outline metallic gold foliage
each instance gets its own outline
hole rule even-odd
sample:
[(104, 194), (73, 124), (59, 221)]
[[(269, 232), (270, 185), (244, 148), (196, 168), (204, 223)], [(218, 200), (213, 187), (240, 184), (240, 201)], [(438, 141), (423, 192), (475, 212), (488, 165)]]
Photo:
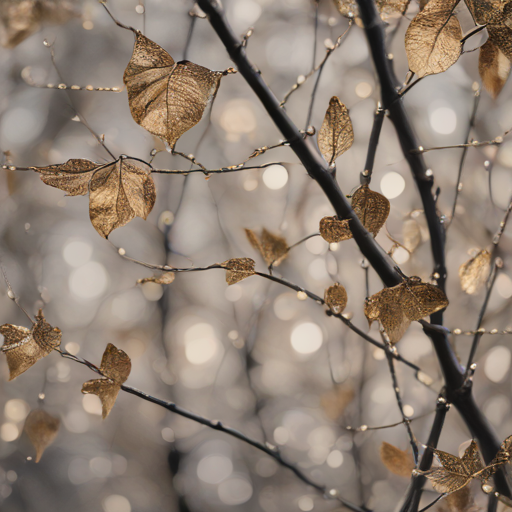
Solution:
[(250, 258), (235, 258), (226, 261), (220, 265), (227, 270), (226, 275), (226, 281), (228, 285), (234, 284), (242, 280), (255, 274), (255, 261)]
[(466, 450), (462, 458), (460, 458), (440, 450), (434, 450), (434, 454), (442, 466), (434, 468), (422, 473), (425, 476), (430, 480), (435, 490), (441, 493), (452, 493), (466, 486), (483, 468), (476, 443), (472, 440), (470, 445)]
[(380, 456), (383, 463), (389, 471), (399, 476), (410, 478), (412, 471), (415, 467), (414, 461), (411, 454), (396, 447), (386, 442), (383, 442), (380, 449)]
[[(390, 210), (390, 204), (387, 198), (380, 194), (369, 189), (367, 184), (358, 188), (352, 197), (352, 208), (367, 230), (376, 236), (388, 218)], [(320, 235), (329, 243), (339, 242), (345, 240), (351, 239), (353, 235), (350, 228), (348, 219), (340, 220), (335, 217), (323, 217), (320, 222)]]
[(411, 321), (417, 321), (448, 306), (448, 300), (444, 292), (435, 286), (427, 283), (422, 283), (418, 277), (411, 277), (394, 287), (386, 288), (373, 295), (366, 300), (364, 311), (370, 325), (375, 319), (379, 321), (392, 343), (399, 341), (409, 326)]
[(54, 417), (42, 409), (35, 409), (30, 412), (25, 421), (24, 430), (32, 443), (36, 450), (36, 455), (35, 462), (38, 463), (47, 447), (52, 444), (58, 432), (61, 419)]
[(254, 248), (259, 251), (267, 265), (276, 267), (288, 256), (288, 245), (284, 237), (279, 236), (272, 233), (263, 228), (260, 238), (251, 229), (246, 229), (246, 234), (249, 241)]
[(41, 180), (47, 184), (65, 191), (72, 196), (89, 194), (89, 210), (91, 223), (98, 233), (105, 238), (115, 229), (125, 225), (136, 216), (146, 219), (153, 207), (156, 199), (156, 192), (150, 169), (139, 162), (128, 158), (121, 158), (114, 162), (106, 164), (99, 164), (86, 160), (72, 159), (63, 164), (33, 169), (41, 175)]
[(480, 289), (487, 279), (490, 270), (491, 262), (491, 255), (489, 251), (482, 249), (476, 255), (460, 266), (459, 270), (459, 274), (462, 290), (469, 294), (474, 294)]
[(146, 278), (144, 278), (137, 280), (137, 284), (142, 284), (150, 282), (163, 285), (170, 284), (174, 281), (175, 277), (175, 273), (173, 272), (165, 272), (159, 276), (155, 276)]
[(503, 88), (509, 76), (511, 68), (511, 61), (490, 38), (480, 49), (478, 70), (483, 84), (485, 88), (493, 98), (497, 97)]
[(495, 473), (498, 466), (507, 463), (511, 460), (512, 456), (512, 436), (510, 436), (504, 440), (499, 449), (497, 453), (489, 465), (484, 470), (479, 477), (484, 483)]
[(320, 403), (327, 417), (333, 421), (337, 420), (343, 413), (346, 408), (355, 397), (355, 393), (353, 387), (347, 384), (338, 385), (320, 397)]
[(345, 308), (347, 304), (347, 293), (344, 287), (340, 283), (335, 283), (335, 284), (326, 289), (324, 295), (324, 299), (325, 303), (333, 313), (338, 314), (342, 313)]
[(459, 22), (454, 14), (454, 10), (460, 0), (430, 0), (423, 10), (418, 13), (408, 27), (405, 38), (405, 46), (410, 70), (418, 75), (418, 77), (444, 72), (457, 61), (461, 53), (462, 46), (461, 42), (462, 30)]
[(335, 217), (325, 217), (321, 219), (319, 228), (321, 236), (325, 240), (330, 243), (341, 242), (339, 241), (347, 240), (352, 238), (352, 234), (349, 227), (349, 220), (340, 220)]
[(381, 194), (370, 190), (368, 186), (364, 185), (357, 189), (352, 198), (352, 207), (355, 212), (367, 230), (376, 236), (385, 223), (389, 215), (390, 209), (390, 204), (388, 199)]
[(103, 419), (107, 417), (115, 403), (118, 394), (122, 385), (127, 379), (131, 370), (131, 363), (130, 359), (126, 353), (120, 349), (116, 348), (113, 344), (109, 343), (103, 355), (100, 368), (100, 371), (104, 378), (91, 380), (84, 383), (82, 389), (82, 393), (87, 394), (94, 394), (100, 397), (102, 405), (102, 411)]
[(0, 22), (3, 27), (1, 43), (4, 47), (13, 48), (40, 29), (42, 23), (47, 23), (62, 24), (74, 17), (78, 17), (79, 13), (74, 4), (67, 0), (0, 0)]
[(124, 74), (123, 80), (127, 87), (130, 111), (134, 120), (144, 129), (166, 141), (172, 149), (181, 135), (194, 126), (200, 121), (207, 105), (217, 90), (223, 73), (214, 71), (185, 60), (176, 63), (170, 55), (158, 45), (137, 31), (133, 53)]
[(352, 125), (347, 108), (336, 96), (332, 96), (324, 120), (318, 134), (318, 145), (321, 152), (326, 161), (331, 165), (335, 162), (336, 158), (345, 152), (352, 146), (354, 138)]
[(1, 348), (6, 356), (10, 374), (9, 380), (12, 380), (27, 370), (32, 366), (40, 359), (48, 355), (61, 344), (61, 333), (60, 329), (52, 327), (45, 319), (42, 310), (39, 311), (36, 317), (36, 322), (31, 330), (24, 327), (7, 324), (0, 326), (0, 332), (4, 337), (4, 343)]

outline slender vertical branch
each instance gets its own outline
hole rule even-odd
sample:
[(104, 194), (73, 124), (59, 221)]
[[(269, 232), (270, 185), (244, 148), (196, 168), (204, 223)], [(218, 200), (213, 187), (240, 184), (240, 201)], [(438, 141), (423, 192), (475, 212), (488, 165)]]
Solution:
[(371, 181), (375, 159), (378, 144), (385, 114), (385, 110), (380, 107), (380, 102), (375, 112), (373, 124), (369, 142), (367, 156), (365, 166), (360, 176), (360, 181), (361, 185), (369, 185)]

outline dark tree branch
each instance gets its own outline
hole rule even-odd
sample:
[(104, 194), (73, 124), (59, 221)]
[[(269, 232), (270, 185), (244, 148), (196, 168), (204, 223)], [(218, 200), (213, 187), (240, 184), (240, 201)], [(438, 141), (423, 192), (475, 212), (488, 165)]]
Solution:
[(379, 105), (375, 111), (374, 120), (370, 137), (368, 148), (367, 156), (364, 169), (360, 176), (360, 181), (361, 185), (370, 185), (374, 165), (377, 148), (384, 119), (385, 111)]
[[(422, 153), (418, 151), (419, 145), (398, 92), (399, 83), (395, 75), (386, 51), (383, 24), (373, 0), (357, 0), (361, 17), (380, 84), (382, 107), (388, 111), (389, 117), (395, 127), (403, 153), (410, 167), (421, 197), (430, 235), (434, 267), (433, 275), (437, 280), (439, 287), (444, 291), (446, 278), (444, 217), (438, 215), (435, 201), (432, 193), (433, 173), (426, 165)], [(424, 326), (424, 330), (431, 338), (444, 376), (446, 387), (446, 398), (456, 406), (472, 435), (477, 439), (486, 463), (490, 462), (500, 447), (500, 443), (487, 420), (475, 404), (470, 388), (464, 388), (464, 372), (450, 344), (447, 334)], [(496, 487), (500, 493), (510, 497), (511, 493), (501, 470), (495, 476)], [(431, 316), (431, 323), (442, 325), (442, 311)]]

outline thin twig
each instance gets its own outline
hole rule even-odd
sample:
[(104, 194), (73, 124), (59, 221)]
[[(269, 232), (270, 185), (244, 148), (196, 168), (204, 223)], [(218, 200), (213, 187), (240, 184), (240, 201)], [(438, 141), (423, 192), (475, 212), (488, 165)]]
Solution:
[(375, 112), (373, 124), (368, 147), (367, 156), (364, 169), (360, 175), (360, 181), (361, 185), (369, 185), (371, 181), (375, 159), (377, 149), (380, 137), (380, 135), (384, 119), (385, 112), (379, 104)]

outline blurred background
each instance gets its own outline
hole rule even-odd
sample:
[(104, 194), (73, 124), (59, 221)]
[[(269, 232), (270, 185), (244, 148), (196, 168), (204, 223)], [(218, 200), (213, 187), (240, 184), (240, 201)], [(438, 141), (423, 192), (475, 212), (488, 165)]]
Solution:
[[(258, 157), (253, 163), (277, 162), (271, 167), (219, 175), (154, 175), (158, 200), (146, 223), (139, 217), (102, 240), (89, 221), (87, 197), (66, 197), (62, 191), (44, 185), (35, 172), (0, 172), (0, 254), (3, 267), (22, 304), (32, 314), (42, 306), (49, 323), (62, 329), (65, 349), (98, 364), (109, 341), (128, 353), (133, 365), (128, 384), (234, 427), (259, 440), (276, 446), (314, 480), (337, 490), (345, 498), (379, 511), (394, 510), (409, 481), (390, 473), (379, 460), (379, 448), (384, 440), (406, 451), (410, 445), (403, 425), (380, 430), (350, 431), (345, 427), (382, 426), (401, 421), (385, 355), (360, 339), (313, 301), (300, 299), (295, 292), (255, 276), (228, 287), (222, 270), (179, 274), (170, 286), (135, 283), (153, 273), (120, 257), (117, 248), (146, 263), (199, 267), (241, 256), (255, 258), (258, 271), (266, 265), (247, 240), (244, 227), (283, 235), (290, 245), (317, 231), (320, 219), (335, 212), (287, 146)], [(0, 361), (0, 509), (6, 512), (73, 511), (77, 512), (236, 511), (330, 511), (338, 508), (264, 454), (243, 443), (122, 392), (110, 416), (102, 422), (99, 398), (80, 394), (81, 384), (95, 376), (85, 367), (51, 354), (11, 383), (4, 356)], [(132, 121), (125, 90), (120, 93), (41, 89), (28, 86), (21, 77), (30, 75), (37, 83), (122, 88), (122, 76), (133, 49), (133, 34), (116, 26), (96, 0), (54, 2), (58, 16), (31, 26), (34, 32), (13, 48), (0, 48), (0, 150), (10, 152), (3, 161), (19, 166), (43, 166), (81, 157), (105, 163), (110, 157), (78, 117), (79, 113), (115, 156), (123, 154), (147, 160), (155, 148), (154, 168), (189, 170), (190, 162), (166, 152), (160, 142)], [(307, 74), (349, 25), (330, 0), (319, 1), (315, 46), (315, 3), (308, 0), (222, 0), (230, 23), (240, 36), (254, 26), (247, 53), (279, 99)], [(512, 139), (500, 145), (468, 149), (455, 218), (449, 227), (447, 247), (449, 307), (445, 316), (449, 329), (473, 330), (485, 290), (469, 296), (461, 291), (457, 270), (475, 249), (489, 248), (512, 194)], [(363, 31), (355, 24), (325, 65), (314, 101), (310, 125), (320, 128), (330, 97), (336, 94), (349, 108), (355, 135), (354, 146), (337, 160), (337, 177), (344, 194), (351, 194), (359, 184), (379, 94)], [(241, 75), (223, 77), (216, 99), (201, 123), (181, 137), (176, 150), (193, 154), (209, 169), (238, 164), (259, 147), (278, 143), (282, 138)], [(391, 199), (388, 234), (411, 250), (396, 247), (392, 255), (405, 273), (429, 280), (433, 268), (427, 231), (420, 200), (390, 121), (385, 119), (371, 187)], [(479, 81), (476, 52), (466, 54), (444, 74), (426, 78), (407, 93), (405, 103), (423, 148), (464, 143)], [(189, 17), (193, 2), (186, 0), (109, 0), (108, 7), (119, 20), (140, 30), (181, 61), (190, 35), (187, 59), (211, 69), (223, 70), (232, 65), (207, 20)], [(366, 294), (363, 258), (353, 240), (331, 245), (316, 236), (294, 248), (274, 273), (319, 295), (336, 280), (348, 289), (348, 312), (357, 326), (368, 329), (362, 310)], [(511, 434), (511, 336), (484, 335), (477, 354), (475, 397), (502, 440)], [(395, 364), (407, 414), (418, 441), (426, 443), (442, 378), (429, 340), (414, 323), (396, 348), (434, 380), (430, 390), (418, 381), (410, 367)], [(480, 141), (493, 139), (512, 127), (512, 91), (508, 83), (496, 101), (483, 90), (471, 137)], [(487, 329), (511, 329), (510, 230), (499, 246), (504, 263), (492, 294), (484, 324)], [(45, 410), (62, 420), (58, 436), (37, 465), (22, 425), (43, 392)], [(455, 194), (461, 149), (425, 153), (440, 190), (438, 209), (449, 221)], [(419, 5), (413, 0), (404, 18), (389, 18), (390, 47), (398, 77), (404, 80), (408, 69), (403, 44), (405, 31)], [(453, 454), (471, 436), (455, 410), (449, 412), (439, 447)], [(300, 128), (304, 129), (316, 74), (290, 96), (285, 109)], [(0, 322), (30, 327), (1, 284)], [(472, 336), (452, 336), (459, 356), (465, 362)], [(462, 4), (457, 11), (465, 31), (474, 24)], [(383, 288), (378, 276), (369, 269), (370, 294)], [(394, 244), (383, 229), (376, 239), (388, 251)], [(475, 484), (475, 507), (486, 505), (485, 497)], [(471, 39), (469, 48), (481, 45), (487, 36), (485, 31)], [(425, 504), (437, 496), (427, 485)], [(4, 43), (9, 36), (4, 18)], [(51, 47), (58, 70), (51, 63)]]

